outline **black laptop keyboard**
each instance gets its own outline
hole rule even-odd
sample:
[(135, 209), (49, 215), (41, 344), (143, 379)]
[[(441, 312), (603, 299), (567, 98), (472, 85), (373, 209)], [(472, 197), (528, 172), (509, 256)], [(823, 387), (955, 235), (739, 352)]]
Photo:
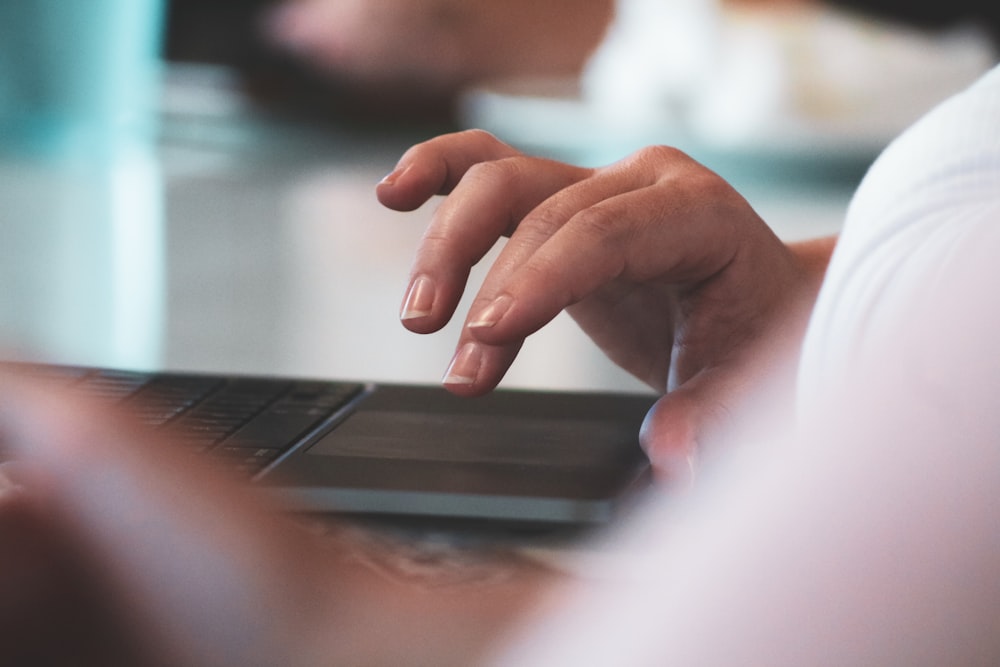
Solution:
[(341, 409), (362, 391), (363, 385), (356, 383), (124, 371), (97, 369), (36, 366), (19, 366), (30, 374), (67, 384), (88, 394), (123, 406), (153, 429), (169, 429), (171, 440), (184, 447), (211, 455), (243, 474), (253, 476), (273, 463), (308, 434)]

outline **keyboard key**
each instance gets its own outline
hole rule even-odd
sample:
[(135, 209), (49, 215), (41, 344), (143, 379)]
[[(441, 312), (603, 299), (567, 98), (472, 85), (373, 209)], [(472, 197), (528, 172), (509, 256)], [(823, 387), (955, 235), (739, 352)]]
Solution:
[(155, 429), (169, 429), (171, 441), (183, 449), (207, 453), (239, 472), (252, 475), (263, 469), (361, 392), (363, 385), (312, 380), (298, 381), (245, 377), (223, 378), (193, 374), (144, 372), (48, 366), (31, 367), (27, 364), (7, 364), (42, 378), (69, 384), (97, 398), (120, 404), (131, 412), (143, 423)]
[(234, 433), (227, 441), (228, 446), (247, 448), (272, 447), (277, 443), (290, 443), (294, 441), (320, 422), (329, 412), (327, 411), (317, 415), (305, 414), (287, 414), (266, 412), (259, 415)]
[(225, 446), (212, 451), (212, 456), (223, 461), (227, 467), (232, 469), (241, 474), (251, 476), (259, 472), (274, 461), (283, 453), (283, 449), (273, 448), (258, 448), (254, 449), (242, 447)]

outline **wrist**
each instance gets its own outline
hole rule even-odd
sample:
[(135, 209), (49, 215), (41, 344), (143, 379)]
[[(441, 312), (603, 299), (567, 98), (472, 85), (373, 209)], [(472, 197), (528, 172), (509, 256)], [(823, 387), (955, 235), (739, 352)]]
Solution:
[(823, 282), (827, 268), (839, 237), (835, 235), (822, 237), (789, 243), (788, 247), (801, 268), (814, 298)]

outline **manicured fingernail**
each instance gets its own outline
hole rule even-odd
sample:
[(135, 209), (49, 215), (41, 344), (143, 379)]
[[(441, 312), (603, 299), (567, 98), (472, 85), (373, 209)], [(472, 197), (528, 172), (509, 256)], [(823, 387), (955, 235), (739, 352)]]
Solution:
[(477, 378), (482, 361), (482, 351), (479, 345), (472, 343), (466, 343), (458, 352), (453, 359), (442, 381), (443, 385), (469, 385), (474, 384)]
[(424, 317), (431, 314), (433, 306), (435, 294), (434, 282), (428, 276), (418, 276), (411, 283), (407, 291), (401, 310), (400, 319), (404, 321)]
[(392, 187), (402, 175), (407, 171), (408, 167), (398, 167), (381, 179), (378, 184), (379, 186), (386, 185)]
[(500, 320), (509, 310), (513, 303), (513, 298), (508, 295), (502, 295), (493, 301), (479, 313), (477, 317), (468, 323), (468, 327), (472, 329), (490, 328), (496, 325)]

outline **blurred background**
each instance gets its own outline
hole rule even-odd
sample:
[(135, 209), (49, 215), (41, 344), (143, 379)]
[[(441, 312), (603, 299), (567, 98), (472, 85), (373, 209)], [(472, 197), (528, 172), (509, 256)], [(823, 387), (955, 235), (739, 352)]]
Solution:
[[(528, 151), (584, 164), (607, 164), (650, 142), (676, 144), (734, 182), (783, 238), (792, 239), (837, 232), (853, 188), (879, 150), (913, 118), (990, 67), (996, 59), (994, 35), (976, 16), (926, 15), (904, 17), (801, 0), (555, 0), (543, 3), (514, 0), (92, 0), (84, 12), (57, 0), (7, 0), (0, 9), (0, 333), (7, 356), (113, 366), (269, 373), (434, 383), (450, 361), (459, 322), (432, 337), (408, 334), (396, 320), (411, 256), (434, 205), (410, 215), (384, 211), (374, 199), (374, 186), (409, 145), (445, 131), (479, 126)], [(565, 316), (530, 340), (504, 384), (546, 388), (631, 389), (640, 385), (605, 361)]]

